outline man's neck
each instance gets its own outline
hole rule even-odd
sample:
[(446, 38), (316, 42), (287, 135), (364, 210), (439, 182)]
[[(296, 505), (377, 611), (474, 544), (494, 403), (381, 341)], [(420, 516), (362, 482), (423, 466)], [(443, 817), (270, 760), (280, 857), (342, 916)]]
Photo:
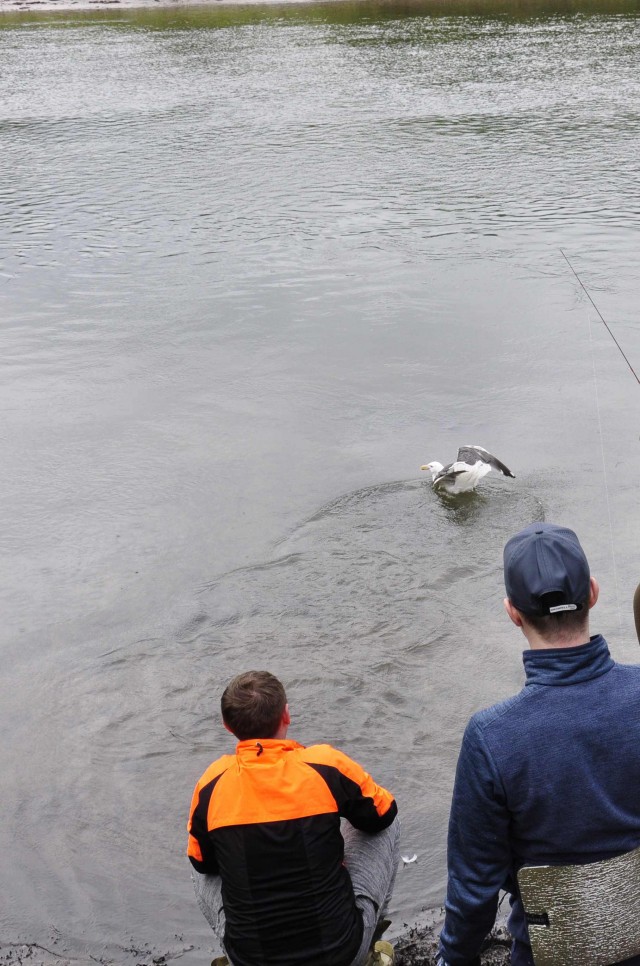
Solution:
[(587, 644), (590, 640), (589, 629), (585, 633), (564, 636), (560, 635), (553, 637), (544, 637), (537, 633), (534, 629), (530, 627), (522, 630), (528, 642), (530, 649), (536, 650), (570, 648)]

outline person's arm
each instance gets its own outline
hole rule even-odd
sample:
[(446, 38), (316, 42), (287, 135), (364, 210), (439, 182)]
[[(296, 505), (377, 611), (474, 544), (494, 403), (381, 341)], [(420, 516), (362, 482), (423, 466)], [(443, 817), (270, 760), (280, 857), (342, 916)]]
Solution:
[(187, 855), (195, 870), (201, 874), (218, 874), (218, 864), (208, 831), (207, 814), (212, 791), (216, 780), (208, 782), (203, 788), (197, 783), (192, 799), (189, 821), (187, 825), (188, 835)]
[(475, 966), (482, 942), (494, 925), (499, 893), (508, 880), (511, 867), (511, 856), (509, 844), (509, 815), (501, 779), (476, 719), (472, 718), (465, 732), (457, 768), (449, 826), (448, 847), (448, 881), (445, 922), (440, 939), (441, 960), (448, 966)]
[(328, 745), (320, 745), (306, 750), (308, 754), (307, 763), (321, 774), (329, 787), (338, 807), (339, 814), (348, 820), (355, 828), (373, 834), (381, 831), (391, 825), (397, 814), (397, 806), (393, 795), (381, 786), (377, 785), (366, 771), (356, 762), (338, 750)]

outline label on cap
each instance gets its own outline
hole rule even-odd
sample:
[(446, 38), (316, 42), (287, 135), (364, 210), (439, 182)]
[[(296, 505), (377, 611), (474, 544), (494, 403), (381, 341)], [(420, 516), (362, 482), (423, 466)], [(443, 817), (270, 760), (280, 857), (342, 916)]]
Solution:
[(578, 605), (574, 604), (563, 604), (559, 605), (553, 606), (549, 608), (549, 614), (567, 611), (573, 611), (578, 609)]

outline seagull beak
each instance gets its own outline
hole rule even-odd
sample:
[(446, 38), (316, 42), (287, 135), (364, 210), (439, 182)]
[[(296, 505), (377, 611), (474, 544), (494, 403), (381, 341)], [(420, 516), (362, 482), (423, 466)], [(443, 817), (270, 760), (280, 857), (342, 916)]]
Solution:
[(423, 465), (419, 468), (424, 471), (424, 470), (428, 471), (430, 469), (430, 465), (428, 463), (427, 465)]

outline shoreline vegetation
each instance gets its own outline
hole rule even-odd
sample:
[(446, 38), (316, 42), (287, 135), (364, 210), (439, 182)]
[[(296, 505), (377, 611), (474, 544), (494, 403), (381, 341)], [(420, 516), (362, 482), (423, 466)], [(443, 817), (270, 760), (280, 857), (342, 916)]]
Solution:
[(0, 26), (15, 17), (18, 22), (25, 13), (30, 18), (35, 14), (85, 14), (120, 15), (124, 12), (132, 16), (165, 18), (168, 25), (178, 13), (186, 26), (199, 26), (202, 21), (214, 18), (216, 9), (251, 8), (256, 11), (262, 9), (267, 14), (287, 10), (291, 15), (296, 8), (324, 10), (361, 9), (363, 15), (374, 10), (385, 16), (422, 15), (445, 16), (509, 16), (524, 18), (546, 14), (564, 16), (599, 14), (637, 14), (640, 9), (640, 0), (0, 0)]

